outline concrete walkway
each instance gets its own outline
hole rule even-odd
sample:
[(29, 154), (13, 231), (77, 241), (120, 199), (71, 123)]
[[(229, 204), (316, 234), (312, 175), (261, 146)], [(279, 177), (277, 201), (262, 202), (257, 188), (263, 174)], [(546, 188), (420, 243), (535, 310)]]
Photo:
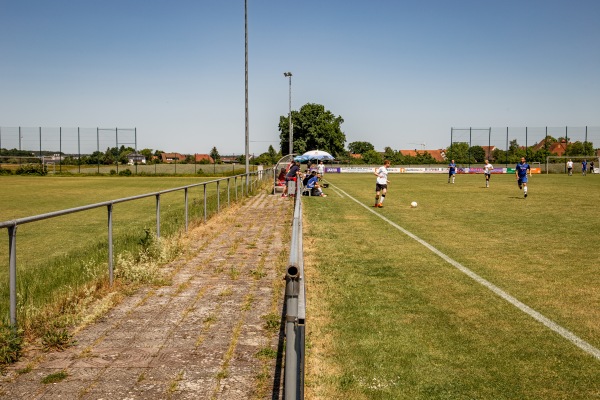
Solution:
[[(230, 399), (279, 398), (282, 392), (281, 371), (281, 333), (278, 326), (268, 328), (264, 316), (269, 314), (278, 323), (281, 317), (285, 282), (282, 278), (287, 260), (292, 203), (278, 196), (260, 194), (222, 213), (189, 233), (190, 247), (185, 256), (166, 267), (172, 277), (171, 285), (144, 288), (129, 297), (98, 321), (75, 334), (76, 344), (64, 351), (39, 354), (27, 354), (0, 379), (0, 398), (21, 399)], [(41, 380), (51, 374), (65, 371), (67, 378), (57, 383), (44, 384)]]

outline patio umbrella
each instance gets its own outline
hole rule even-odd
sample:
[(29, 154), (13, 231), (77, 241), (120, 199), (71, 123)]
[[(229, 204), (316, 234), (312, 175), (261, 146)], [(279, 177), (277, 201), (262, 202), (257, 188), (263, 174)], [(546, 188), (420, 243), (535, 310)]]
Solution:
[(327, 160), (331, 161), (335, 159), (334, 158), (333, 156), (327, 152), (319, 150), (313, 150), (306, 152), (302, 155), (308, 157), (309, 160)]
[(310, 159), (306, 156), (304, 155), (294, 156), (294, 161), (296, 161), (302, 163), (307, 161)]

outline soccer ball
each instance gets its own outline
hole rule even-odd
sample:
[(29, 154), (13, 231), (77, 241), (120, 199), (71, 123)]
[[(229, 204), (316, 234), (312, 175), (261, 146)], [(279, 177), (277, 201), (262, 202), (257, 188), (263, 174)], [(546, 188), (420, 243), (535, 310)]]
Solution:
[(411, 202), (411, 206), (412, 208), (416, 208), (418, 204), (416, 203), (418, 202), (415, 201)]

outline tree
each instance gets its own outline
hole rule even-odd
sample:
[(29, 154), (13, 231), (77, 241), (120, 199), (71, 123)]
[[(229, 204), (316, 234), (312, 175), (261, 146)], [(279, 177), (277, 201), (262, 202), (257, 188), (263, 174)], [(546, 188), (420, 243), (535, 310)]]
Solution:
[(476, 162), (483, 162), (486, 158), (485, 150), (484, 150), (482, 146), (476, 145), (477, 146), (472, 146), (470, 149), (471, 155), (471, 159), (475, 161)]
[(514, 139), (510, 141), (509, 146), (509, 150), (508, 148), (509, 155), (516, 155), (518, 152), (520, 148), (520, 147), (516, 139)]
[(436, 163), (436, 161), (431, 155), (429, 152), (425, 151), (424, 153), (418, 153), (416, 157), (417, 163), (420, 164), (432, 164)]
[(128, 158), (127, 156), (132, 153), (135, 153), (135, 149), (129, 146), (124, 148), (123, 144), (119, 150), (118, 158), (118, 162), (122, 164), (127, 164), (128, 162)]
[[(341, 116), (336, 116), (320, 104), (308, 103), (301, 107), (300, 111), (293, 111), (291, 116), (293, 132), (293, 152), (301, 154), (310, 150), (321, 150), (326, 151), (335, 156), (344, 154), (344, 150), (346, 139), (345, 135), (341, 130), (341, 125), (344, 121)], [(280, 117), (279, 128), (281, 153), (285, 155), (289, 153), (289, 120), (287, 115)]]
[(551, 153), (546, 148), (542, 147), (542, 148), (536, 151), (530, 148), (529, 153), (528, 160), (526, 161), (535, 162), (544, 162), (546, 161), (546, 157), (551, 155)]
[(152, 159), (153, 154), (152, 149), (145, 148), (145, 149), (140, 150), (139, 153), (143, 155), (145, 157), (146, 161), (146, 162), (150, 162)]
[(267, 152), (270, 158), (270, 163), (271, 165), (275, 165), (279, 160), (281, 158), (281, 154), (275, 151), (275, 150), (272, 145), (271, 146), (270, 144)]
[(557, 139), (551, 136), (552, 135), (547, 135), (544, 139), (544, 146), (543, 144), (544, 149), (548, 150), (552, 144), (557, 142)]
[(210, 156), (213, 160), (215, 164), (220, 163), (220, 155), (216, 147), (213, 147), (210, 152)]
[(575, 156), (593, 156), (594, 154), (593, 143), (586, 141), (587, 142), (575, 141), (577, 142), (567, 144), (567, 154)]
[(378, 152), (373, 149), (374, 150), (369, 150), (363, 153), (362, 152), (362, 157), (363, 161), (367, 164), (381, 164), (383, 161), (383, 157)]
[(467, 163), (468, 161), (469, 150), (469, 146), (467, 142), (454, 142), (451, 146), (446, 149), (447, 158), (450, 160), (453, 159), (458, 163)]
[(348, 144), (348, 148), (351, 153), (356, 154), (361, 154), (365, 153), (370, 150), (375, 150), (374, 146), (371, 143), (363, 141), (357, 141)]

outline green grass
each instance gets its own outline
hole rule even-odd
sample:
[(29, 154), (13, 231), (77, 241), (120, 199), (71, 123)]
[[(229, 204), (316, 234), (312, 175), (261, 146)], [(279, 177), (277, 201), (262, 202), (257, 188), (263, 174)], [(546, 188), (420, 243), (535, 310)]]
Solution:
[[(600, 231), (600, 176), (535, 175), (530, 181), (529, 196), (525, 201), (512, 176), (492, 175), (491, 188), (485, 189), (483, 175), (458, 176), (454, 185), (446, 184), (446, 175), (390, 175), (391, 181), (383, 209), (374, 209), (374, 176), (350, 174), (326, 175), (330, 185), (327, 198), (304, 198), (305, 236), (311, 238), (310, 248), (306, 249), (308, 308), (316, 315), (307, 317), (307, 330), (312, 347), (308, 354), (307, 388), (315, 398), (384, 399), (539, 399), (559, 398), (580, 399), (600, 398), (599, 361), (491, 292), (411, 238), (370, 212), (375, 211), (422, 239), (466, 267), (596, 347), (600, 349), (600, 277), (597, 271), (600, 259), (594, 239)], [(353, 201), (336, 187), (368, 206), (369, 211)], [(412, 200), (420, 204), (415, 210), (409, 206)], [(310, 354), (329, 354), (325, 359)]]
[(48, 384), (60, 382), (68, 377), (68, 373), (65, 370), (50, 374), (43, 378), (41, 381), (44, 384)]
[[(46, 305), (53, 304), (62, 313), (71, 307), (74, 299), (91, 296), (96, 287), (105, 285), (108, 279), (107, 264), (107, 208), (103, 207), (96, 209), (22, 225), (17, 228), (17, 259), (18, 315), (19, 325), (28, 328), (34, 315), (39, 314)], [(0, 181), (4, 193), (0, 198), (0, 220), (3, 221), (178, 187), (209, 180), (191, 177), (35, 177), (1, 176)], [(152, 197), (113, 205), (113, 238), (115, 261), (118, 255), (126, 252), (137, 254), (144, 248), (154, 248), (147, 235), (156, 233), (156, 197)], [(161, 195), (160, 212), (161, 218), (160, 237), (167, 237), (181, 231), (185, 225), (184, 204), (184, 190)], [(200, 186), (188, 190), (189, 223), (197, 223), (204, 218), (204, 188)], [(5, 245), (0, 247), (0, 281), (8, 282), (8, 238), (4, 235)], [(208, 219), (217, 212), (216, 184), (207, 185), (206, 215)], [(0, 285), (0, 318), (5, 321), (8, 315), (8, 285)], [(219, 208), (227, 207), (227, 185), (224, 181), (220, 186)], [(230, 203), (236, 200), (234, 180), (230, 179)], [(242, 179), (237, 179), (238, 199), (242, 198)]]
[[(171, 175), (175, 174), (180, 175), (221, 176), (227, 175), (244, 174), (245, 170), (244, 164), (202, 164), (160, 163), (161, 164), (138, 165), (136, 170), (136, 166), (124, 165), (119, 165), (118, 170), (120, 172), (129, 169), (133, 174), (158, 175)], [(82, 165), (81, 167), (70, 165), (62, 165), (59, 169), (58, 165), (55, 167), (50, 166), (48, 169), (49, 174), (57, 173), (88, 174), (110, 174), (112, 170), (116, 173), (117, 169), (115, 165), (106, 166), (102, 164), (99, 168), (97, 165)], [(256, 171), (256, 165), (250, 165), (251, 171)]]

